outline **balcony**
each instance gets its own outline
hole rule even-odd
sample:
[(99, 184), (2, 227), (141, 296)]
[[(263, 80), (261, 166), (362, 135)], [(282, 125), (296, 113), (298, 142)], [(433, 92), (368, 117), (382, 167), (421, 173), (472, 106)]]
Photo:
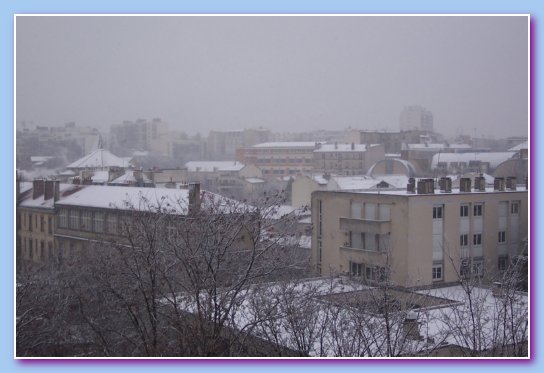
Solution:
[(371, 220), (362, 219), (348, 218), (340, 217), (340, 229), (345, 231), (349, 231), (364, 232), (370, 234), (378, 234), (383, 235), (391, 232), (391, 221)]

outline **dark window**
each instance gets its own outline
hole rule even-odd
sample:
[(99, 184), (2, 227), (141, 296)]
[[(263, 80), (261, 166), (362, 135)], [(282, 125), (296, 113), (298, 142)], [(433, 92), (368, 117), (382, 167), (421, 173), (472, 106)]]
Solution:
[(475, 204), (473, 209), (474, 211), (473, 215), (476, 216), (482, 216), (483, 214), (483, 205), (481, 204)]
[(482, 235), (479, 233), (473, 235), (473, 245), (475, 245), (477, 246), (482, 244)]
[(468, 234), (461, 234), (460, 237), (460, 246), (468, 246)]
[(442, 280), (442, 265), (436, 265), (432, 267), (432, 277), (433, 281), (434, 281)]
[(463, 217), (468, 217), (469, 215), (469, 206), (467, 205), (461, 205), (460, 208), (460, 216)]
[(443, 206), (437, 206), (433, 207), (433, 219), (442, 219), (443, 217)]
[(506, 241), (506, 232), (504, 231), (499, 231), (498, 234), (498, 242), (501, 243), (505, 243)]

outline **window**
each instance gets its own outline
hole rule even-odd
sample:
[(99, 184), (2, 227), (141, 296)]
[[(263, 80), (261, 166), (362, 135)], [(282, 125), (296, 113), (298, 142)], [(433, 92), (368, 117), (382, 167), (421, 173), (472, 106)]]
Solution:
[(518, 215), (519, 213), (519, 202), (515, 201), (517, 202), (511, 202), (511, 214), (514, 215)]
[(507, 268), (508, 260), (508, 256), (499, 256), (498, 259), (498, 270), (501, 271), (505, 271)]
[(76, 210), (70, 210), (69, 213), (69, 227), (72, 229), (79, 229), (79, 212)]
[(437, 206), (433, 207), (433, 219), (442, 219), (443, 217), (443, 206)]
[(461, 234), (460, 237), (460, 245), (461, 247), (466, 246), (468, 246), (468, 234)]
[(483, 204), (475, 204), (473, 210), (473, 215), (476, 216), (482, 216), (483, 214)]
[(499, 231), (498, 234), (498, 242), (501, 243), (505, 243), (506, 241), (506, 232), (504, 231)]
[(441, 264), (439, 265), (433, 265), (432, 270), (432, 280), (435, 281), (439, 281), (443, 279), (443, 272), (442, 274), (443, 268)]
[(463, 217), (468, 217), (469, 215), (469, 206), (467, 205), (461, 205), (460, 208), (460, 216)]
[(45, 220), (44, 216), (40, 215), (40, 231), (43, 232), (45, 231)]
[(104, 213), (102, 212), (95, 212), (94, 215), (94, 231), (100, 233), (104, 232)]
[(59, 212), (58, 227), (61, 228), (67, 228), (68, 226), (68, 210), (66, 209), (61, 209)]
[(366, 280), (371, 281), (376, 281), (381, 282), (386, 280), (388, 276), (387, 277), (387, 272), (385, 268), (384, 267), (374, 266), (367, 266), (365, 269), (365, 276)]
[(54, 233), (52, 231), (53, 228), (52, 217), (48, 217), (48, 233), (50, 234)]
[(92, 229), (92, 212), (87, 210), (83, 210), (81, 216), (81, 229), (88, 231), (91, 231)]
[(32, 232), (32, 214), (28, 214), (28, 223), (29, 231)]
[(107, 233), (114, 234), (118, 233), (117, 232), (117, 215), (109, 213), (108, 215), (107, 213)]
[(478, 246), (482, 244), (482, 234), (480, 233), (473, 235), (473, 244), (474, 246)]
[(362, 274), (362, 264), (360, 263), (350, 262), (350, 275), (352, 276), (356, 276), (360, 277)]

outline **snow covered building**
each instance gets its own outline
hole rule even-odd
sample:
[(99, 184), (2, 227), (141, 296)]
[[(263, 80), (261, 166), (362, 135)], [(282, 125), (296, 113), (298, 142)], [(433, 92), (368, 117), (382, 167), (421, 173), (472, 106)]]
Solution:
[(236, 156), (237, 160), (245, 164), (252, 164), (261, 169), (265, 179), (273, 179), (286, 176), (294, 176), (300, 174), (312, 172), (314, 160), (314, 151), (320, 142), (307, 142), (309, 141), (295, 142), (269, 142), (257, 144), (251, 147), (239, 148)]
[(376, 162), (385, 158), (384, 146), (380, 144), (370, 144), (372, 145), (350, 143), (352, 144), (343, 144), (336, 143), (332, 144), (317, 144), (313, 154), (314, 159), (313, 172), (334, 173), (340, 175), (360, 175), (366, 173), (369, 168)]
[(192, 161), (186, 163), (187, 175), (189, 182), (198, 182), (206, 189), (228, 197), (239, 198), (255, 184), (261, 184), (257, 179), (262, 179), (262, 172), (259, 168), (252, 164), (246, 165), (237, 161)]
[(527, 237), (529, 209), (527, 190), (518, 190), (515, 182), (508, 187), (486, 188), (484, 182), (478, 183), (475, 190), (471, 190), (470, 181), (461, 183), (461, 189), (451, 189), (445, 184), (444, 189), (435, 193), (433, 179), (422, 179), (417, 182), (417, 193), (415, 182), (405, 190), (370, 192), (322, 191), (312, 192), (312, 264), (320, 274), (327, 276), (332, 272), (360, 276), (369, 283), (377, 282), (386, 275), (397, 285), (410, 287), (455, 282), (465, 276), (486, 276), (490, 278), (505, 269), (510, 260), (521, 253), (523, 240)]

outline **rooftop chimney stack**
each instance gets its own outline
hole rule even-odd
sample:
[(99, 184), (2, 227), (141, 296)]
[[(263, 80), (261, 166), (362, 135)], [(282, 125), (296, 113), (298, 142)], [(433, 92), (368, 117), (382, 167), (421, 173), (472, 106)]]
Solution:
[(505, 181), (503, 177), (496, 177), (494, 180), (494, 191), (504, 191), (505, 189)]
[(34, 179), (33, 182), (33, 197), (31, 198), (35, 199), (43, 195), (44, 193), (44, 181), (46, 180), (40, 179)]
[(508, 190), (515, 191), (517, 190), (517, 181), (516, 177), (512, 177), (507, 177), (506, 180), (506, 187)]
[(189, 189), (188, 187), (189, 195), (189, 213), (195, 213), (199, 211), (200, 209), (201, 204), (200, 191), (200, 183), (189, 183)]
[(434, 194), (434, 179), (426, 178), (428, 179), (422, 179), (418, 180), (417, 187), (417, 194)]
[(480, 174), (480, 176), (475, 177), (475, 181), (474, 190), (476, 191), (485, 192), (485, 179), (483, 176), (483, 174)]
[(54, 197), (54, 180), (45, 180), (44, 183), (44, 200), (48, 200)]
[(413, 311), (409, 311), (407, 314), (403, 323), (403, 332), (407, 339), (414, 340), (421, 340), (422, 337), (420, 333), (420, 328), (419, 323), (417, 319), (417, 314)]
[(410, 193), (415, 193), (415, 187), (416, 185), (415, 178), (411, 177), (412, 178), (409, 178), (407, 186), (407, 192)]
[(440, 191), (444, 193), (451, 193), (452, 189), (452, 182), (451, 178), (447, 177), (441, 177), (439, 181)]
[(460, 191), (463, 192), (470, 192), (471, 190), (471, 179), (469, 178), (461, 178), (460, 181)]

